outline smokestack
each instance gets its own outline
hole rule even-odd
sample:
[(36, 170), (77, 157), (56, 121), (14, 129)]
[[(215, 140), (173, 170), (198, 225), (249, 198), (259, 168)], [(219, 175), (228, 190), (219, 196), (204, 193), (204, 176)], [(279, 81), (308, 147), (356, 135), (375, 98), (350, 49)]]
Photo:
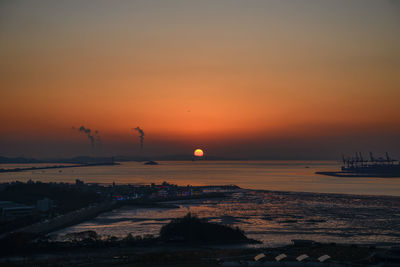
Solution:
[(100, 137), (99, 132), (98, 130), (95, 130), (95, 135), (94, 133), (95, 141), (96, 141), (98, 146), (101, 147), (102, 143), (102, 141)]
[(132, 129), (138, 131), (139, 133), (140, 143), (140, 147), (142, 151), (143, 149), (143, 141), (144, 135), (145, 135), (143, 130), (138, 126), (138, 127)]

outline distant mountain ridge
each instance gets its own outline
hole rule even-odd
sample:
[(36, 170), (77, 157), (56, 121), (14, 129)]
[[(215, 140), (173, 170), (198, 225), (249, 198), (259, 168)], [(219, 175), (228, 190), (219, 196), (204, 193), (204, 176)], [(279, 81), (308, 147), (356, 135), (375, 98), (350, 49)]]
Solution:
[(112, 157), (98, 157), (80, 156), (71, 158), (57, 159), (39, 159), (20, 157), (6, 157), (0, 156), (0, 163), (5, 164), (26, 163), (68, 163), (81, 164), (88, 163), (99, 163), (110, 162), (114, 160), (114, 158)]
[(0, 156), (0, 164), (25, 163), (67, 163), (76, 164), (99, 163), (122, 162), (135, 161), (139, 162), (148, 161), (185, 161), (200, 160), (223, 161), (248, 160), (333, 160), (331, 159), (323, 159), (313, 158), (301, 159), (293, 157), (285, 158), (279, 158), (281, 157), (274, 158), (271, 156), (261, 157), (253, 158), (255, 157), (246, 158), (232, 157), (212, 156), (206, 155), (201, 158), (195, 157), (191, 154), (179, 154), (177, 155), (168, 155), (146, 156), (141, 156), (137, 155), (131, 156), (125, 155), (121, 155), (106, 157), (83, 156), (79, 156), (68, 158), (60, 158), (40, 159), (20, 157), (8, 157)]
[(40, 160), (34, 159), (32, 158), (16, 157), (11, 158), (5, 157), (0, 156), (0, 163), (4, 163), (2, 164), (9, 163), (42, 163), (42, 161)]

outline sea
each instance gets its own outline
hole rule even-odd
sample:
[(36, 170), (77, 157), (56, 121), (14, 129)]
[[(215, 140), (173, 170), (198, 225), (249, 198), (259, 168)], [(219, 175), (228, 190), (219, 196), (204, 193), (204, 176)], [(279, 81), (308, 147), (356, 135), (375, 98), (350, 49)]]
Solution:
[[(0, 182), (25, 181), (61, 182), (74, 183), (77, 178), (87, 183), (112, 184), (141, 184), (160, 183), (164, 181), (180, 185), (225, 185), (234, 184), (246, 189), (258, 189), (280, 191), (353, 194), (370, 195), (383, 195), (400, 196), (400, 178), (375, 178), (361, 177), (353, 178), (333, 177), (315, 174), (316, 171), (335, 171), (340, 169), (341, 163), (337, 161), (160, 161), (158, 165), (145, 165), (141, 162), (123, 162), (119, 165), (98, 166), (39, 170), (19, 172), (0, 173)], [(0, 168), (20, 168), (36, 166), (49, 166), (55, 164), (0, 164)]]
[[(250, 237), (262, 241), (264, 246), (278, 246), (288, 244), (294, 239), (308, 239), (327, 242), (388, 245), (400, 243), (400, 178), (371, 178), (366, 177), (348, 178), (317, 175), (315, 171), (334, 171), (340, 169), (340, 162), (334, 161), (160, 161), (158, 165), (145, 165), (141, 162), (123, 162), (119, 165), (53, 169), (8, 173), (0, 173), (0, 182), (23, 181), (63, 182), (74, 183), (77, 178), (87, 183), (112, 184), (143, 184), (167, 182), (182, 185), (238, 185), (242, 189), (225, 198), (215, 199), (203, 199), (171, 202), (179, 207), (174, 209), (156, 208), (139, 208), (125, 207), (101, 214), (93, 219), (58, 231), (50, 234), (59, 238), (68, 233), (89, 230), (94, 230), (104, 237), (110, 236), (123, 237), (130, 233), (134, 236), (152, 235), (157, 236), (161, 227), (173, 218), (182, 216), (189, 212), (213, 222), (217, 222), (240, 227)], [(0, 168), (32, 167), (32, 164), (1, 164)]]

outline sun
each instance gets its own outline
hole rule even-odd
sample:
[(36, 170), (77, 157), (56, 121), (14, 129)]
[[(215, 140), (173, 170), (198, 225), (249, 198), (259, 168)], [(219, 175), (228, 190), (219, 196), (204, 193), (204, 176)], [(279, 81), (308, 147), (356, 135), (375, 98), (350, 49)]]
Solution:
[(194, 156), (199, 157), (203, 157), (204, 153), (202, 149), (196, 149), (194, 152)]

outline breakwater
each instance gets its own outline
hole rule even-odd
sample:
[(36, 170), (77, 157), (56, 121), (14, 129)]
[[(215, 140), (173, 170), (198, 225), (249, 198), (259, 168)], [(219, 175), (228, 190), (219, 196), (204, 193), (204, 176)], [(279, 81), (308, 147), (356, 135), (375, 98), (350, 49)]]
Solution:
[(20, 232), (29, 233), (37, 235), (42, 235), (68, 226), (73, 225), (92, 218), (97, 216), (99, 214), (113, 209), (118, 207), (120, 204), (115, 201), (108, 201), (99, 204), (87, 207), (65, 214), (56, 217), (19, 229), (13, 232)]

